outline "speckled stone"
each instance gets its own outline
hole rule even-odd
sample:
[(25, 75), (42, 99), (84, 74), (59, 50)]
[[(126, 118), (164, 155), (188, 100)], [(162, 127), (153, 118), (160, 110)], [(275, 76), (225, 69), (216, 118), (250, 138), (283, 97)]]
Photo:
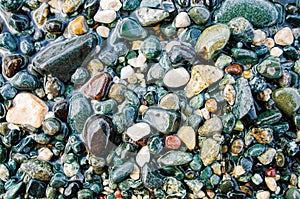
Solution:
[(216, 159), (220, 152), (220, 144), (215, 140), (211, 138), (207, 138), (206, 141), (205, 139), (201, 148), (200, 155), (200, 157), (205, 167), (209, 165)]
[(183, 126), (178, 130), (177, 135), (186, 146), (189, 150), (193, 150), (195, 148), (196, 144), (196, 134), (194, 130), (191, 126)]
[(79, 16), (77, 17), (69, 23), (69, 29), (70, 33), (77, 35), (81, 35), (87, 33), (88, 29), (88, 26), (86, 20), (84, 16)]

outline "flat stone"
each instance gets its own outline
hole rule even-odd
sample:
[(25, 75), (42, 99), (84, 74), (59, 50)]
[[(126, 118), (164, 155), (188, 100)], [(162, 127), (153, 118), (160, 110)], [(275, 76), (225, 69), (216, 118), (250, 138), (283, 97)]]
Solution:
[(281, 29), (275, 34), (274, 39), (275, 43), (282, 46), (287, 46), (292, 44), (294, 40), (294, 37), (292, 31), (289, 27), (285, 27)]
[(209, 65), (194, 65), (191, 72), (191, 77), (185, 89), (186, 91), (186, 95), (189, 99), (190, 98), (198, 94), (211, 85), (215, 83), (220, 80), (223, 76), (223, 71), (216, 67)]
[(216, 159), (220, 152), (220, 144), (215, 140), (211, 138), (207, 138), (207, 139), (203, 141), (203, 145), (202, 145), (200, 153), (200, 157), (205, 167), (209, 165)]
[(206, 121), (205, 122), (198, 130), (198, 134), (201, 136), (211, 136), (215, 134), (220, 134), (222, 132), (223, 128), (222, 120), (218, 117), (214, 117)]
[(233, 114), (239, 119), (240, 119), (246, 115), (254, 104), (252, 95), (250, 87), (248, 83), (247, 79), (243, 78), (239, 78), (236, 82), (236, 96), (235, 103), (232, 109)]
[(155, 129), (160, 132), (166, 134), (174, 132), (176, 132), (179, 126), (180, 120), (180, 116), (176, 111), (172, 110), (167, 110), (159, 108), (153, 107), (149, 107), (145, 112), (143, 116), (143, 120), (145, 121)]
[(149, 148), (146, 144), (146, 146), (142, 147), (138, 153), (137, 152), (136, 159), (136, 163), (141, 167), (142, 167), (147, 163), (149, 163), (150, 159), (150, 153)]
[(65, 82), (71, 79), (72, 74), (75, 72), (78, 67), (80, 67), (83, 62), (89, 54), (90, 54), (97, 44), (97, 38), (94, 34), (90, 33), (91, 34), (86, 34), (82, 36), (72, 38), (72, 39), (51, 44), (37, 54), (33, 60), (33, 68), (40, 73), (44, 75), (46, 74), (50, 74), (56, 77)]
[(107, 24), (111, 23), (115, 20), (117, 16), (115, 11), (113, 10), (98, 10), (94, 17), (94, 20), (101, 23)]
[(30, 159), (30, 160), (21, 164), (20, 169), (29, 175), (33, 178), (39, 180), (46, 181), (50, 181), (51, 177), (53, 176), (53, 172), (51, 167), (49, 163), (36, 159)]
[(154, 25), (162, 21), (168, 17), (169, 17), (169, 13), (167, 11), (160, 9), (150, 8), (142, 7), (137, 10), (136, 9), (136, 14), (139, 21), (142, 26), (149, 26)]
[(276, 150), (274, 148), (270, 148), (262, 154), (257, 157), (260, 162), (264, 165), (267, 165), (271, 163), (274, 158), (276, 154)]
[(40, 127), (45, 116), (48, 111), (48, 106), (41, 100), (37, 97), (29, 93), (21, 93), (17, 95), (16, 95), (14, 99), (13, 100), (13, 106), (7, 110), (6, 121), (9, 122), (17, 124), (28, 125), (38, 128)]
[(196, 144), (196, 134), (194, 130), (191, 126), (183, 126), (178, 130), (177, 135), (186, 146), (189, 150), (193, 150), (195, 148)]
[(254, 25), (254, 26), (261, 27), (270, 26), (276, 23), (277, 20), (279, 15), (277, 10), (273, 3), (267, 1), (261, 0), (227, 0), (222, 2), (221, 6), (215, 13), (214, 17), (216, 21), (221, 22), (227, 22), (236, 17), (242, 16), (243, 17), (250, 21), (250, 23)]
[(164, 84), (168, 87), (173, 88), (178, 88), (183, 86), (187, 84), (190, 79), (190, 76), (188, 72), (185, 68), (181, 67), (178, 68), (169, 70), (165, 75), (163, 79)]
[(140, 123), (137, 123), (131, 126), (127, 129), (126, 133), (133, 141), (137, 141), (150, 134), (151, 130), (149, 125), (148, 124), (143, 122), (138, 122)]
[(193, 157), (191, 153), (184, 152), (180, 151), (171, 150), (160, 157), (157, 161), (160, 165), (167, 166), (176, 166), (186, 164), (192, 161), (193, 159)]
[(280, 88), (273, 91), (272, 96), (277, 106), (285, 115), (290, 116), (299, 109), (300, 105), (300, 93), (299, 89), (288, 87), (284, 88)]
[(132, 162), (125, 162), (125, 163), (121, 165), (121, 166), (117, 168), (112, 171), (110, 177), (111, 181), (116, 183), (120, 182), (129, 176), (132, 171), (133, 171), (134, 165)]
[(278, 58), (273, 57), (269, 57), (266, 59), (257, 66), (257, 71), (262, 75), (267, 78), (273, 79), (280, 78), (282, 75), (282, 69), (280, 63), (280, 59)]
[(224, 48), (228, 41), (230, 37), (230, 30), (228, 26), (224, 24), (217, 24), (210, 26), (203, 31), (198, 40), (196, 44), (195, 48), (198, 54), (207, 60), (211, 59), (216, 53)]
[(85, 84), (83, 86), (81, 89), (84, 95), (92, 99), (98, 100), (106, 96), (107, 89), (112, 79), (110, 75), (108, 73), (102, 72), (95, 75)]

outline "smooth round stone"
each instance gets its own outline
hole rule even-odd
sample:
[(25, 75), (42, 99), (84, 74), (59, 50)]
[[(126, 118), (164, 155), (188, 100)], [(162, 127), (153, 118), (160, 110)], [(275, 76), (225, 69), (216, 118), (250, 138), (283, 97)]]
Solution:
[(300, 198), (300, 193), (299, 189), (295, 188), (290, 188), (286, 191), (285, 196), (285, 198), (288, 199), (293, 199)]
[(258, 73), (259, 73), (265, 77), (272, 79), (280, 78), (282, 75), (282, 69), (280, 63), (280, 59), (278, 58), (270, 57), (266, 59), (261, 63), (257, 66), (257, 69)]
[(171, 150), (166, 153), (158, 158), (157, 162), (161, 165), (168, 166), (176, 166), (186, 164), (192, 161), (193, 159), (193, 157), (191, 153), (179, 151), (173, 150)]
[(243, 17), (238, 17), (234, 18), (228, 22), (228, 25), (233, 37), (236, 41), (248, 42), (252, 42), (252, 41), (254, 37), (254, 29), (252, 25), (248, 20)]
[(170, 93), (166, 95), (162, 98), (161, 99), (159, 103), (160, 106), (164, 108), (176, 110), (180, 109), (179, 108), (179, 99), (177, 95), (173, 93)]
[(209, 19), (210, 15), (210, 13), (208, 9), (207, 9), (203, 6), (199, 7), (201, 6), (194, 6), (196, 7), (192, 7), (188, 12), (189, 15), (193, 22), (197, 24), (198, 25), (202, 25), (207, 23)]
[(261, 45), (266, 42), (267, 37), (265, 32), (259, 29), (255, 30), (254, 29), (254, 33), (253, 44), (257, 46)]
[(175, 135), (169, 135), (165, 137), (165, 147), (171, 149), (178, 149), (181, 145), (181, 140)]
[(136, 156), (136, 163), (141, 167), (142, 167), (147, 163), (149, 163), (150, 159), (150, 153), (149, 148), (146, 144), (146, 146), (142, 147), (139, 151)]
[(271, 47), (270, 54), (271, 56), (275, 57), (279, 57), (283, 54), (283, 50), (279, 47), (273, 47), (272, 49)]
[(186, 12), (181, 12), (176, 16), (175, 21), (175, 27), (178, 28), (183, 28), (188, 27), (191, 23), (189, 16)]
[(189, 150), (193, 150), (195, 148), (196, 144), (196, 134), (194, 130), (191, 126), (183, 126), (178, 130), (177, 135), (186, 146)]
[(241, 16), (245, 18), (250, 21), (250, 23), (254, 25), (254, 26), (261, 27), (270, 26), (276, 23), (276, 22), (278, 18), (279, 14), (274, 4), (268, 1), (260, 0), (227, 0), (222, 2), (221, 7), (216, 11), (214, 16), (216, 21), (221, 22), (227, 22), (236, 17)]
[(75, 84), (83, 84), (88, 80), (89, 76), (89, 72), (86, 68), (80, 67), (78, 68), (77, 68), (73, 75), (71, 77), (71, 82)]
[(152, 36), (148, 37), (150, 38), (145, 39), (141, 45), (140, 50), (145, 56), (148, 59), (152, 59), (156, 58), (160, 55), (161, 51), (161, 46), (160, 42), (156, 37)]
[(270, 197), (270, 192), (268, 191), (257, 191), (256, 196), (257, 199), (269, 199)]
[(281, 29), (275, 34), (274, 39), (276, 44), (284, 46), (291, 45), (293, 43), (294, 39), (294, 37), (292, 31), (289, 27), (285, 27)]
[(154, 25), (162, 21), (168, 17), (169, 17), (169, 13), (165, 10), (161, 9), (158, 9), (143, 7), (136, 9), (136, 14), (139, 21), (142, 26), (149, 26)]
[(237, 139), (233, 141), (231, 147), (231, 153), (236, 155), (242, 152), (242, 151), (244, 147), (244, 143), (241, 139)]
[(188, 72), (185, 68), (181, 67), (178, 68), (169, 70), (165, 75), (163, 79), (164, 84), (168, 87), (173, 88), (178, 88), (183, 86), (187, 84), (190, 79), (190, 76)]
[(207, 139), (203, 141), (203, 144), (200, 153), (200, 157), (205, 167), (209, 165), (216, 159), (220, 152), (220, 144), (215, 140), (211, 138), (207, 138)]
[(113, 84), (110, 89), (108, 95), (108, 97), (115, 100), (119, 103), (120, 103), (125, 100), (124, 96), (124, 92), (125, 92), (127, 88), (126, 86), (122, 84), (116, 83), (117, 84)]
[(141, 122), (139, 123), (137, 123), (133, 125), (127, 129), (126, 133), (133, 141), (137, 141), (150, 134), (151, 130), (149, 125), (147, 123)]
[(39, 83), (37, 77), (31, 74), (26, 71), (20, 71), (11, 78), (12, 86), (14, 86), (16, 89), (26, 91), (31, 91), (35, 89), (39, 86)]
[(69, 14), (74, 13), (77, 9), (78, 11), (78, 9), (83, 2), (84, 1), (78, 0), (64, 0), (62, 4), (62, 9), (64, 13)]
[(112, 182), (118, 183), (127, 178), (133, 170), (134, 166), (135, 165), (131, 162), (126, 162), (119, 167), (112, 171), (110, 175), (110, 178)]
[(52, 152), (49, 148), (45, 147), (44, 147), (40, 149), (39, 148), (39, 152), (37, 158), (38, 159), (44, 161), (48, 161), (53, 157), (53, 153)]
[(64, 29), (64, 23), (61, 21), (57, 19), (51, 19), (46, 21), (45, 26), (44, 26), (47, 31), (48, 32), (52, 34), (58, 34), (58, 35), (62, 33), (63, 33)]
[(218, 117), (214, 117), (206, 121), (205, 122), (198, 130), (198, 134), (201, 136), (211, 136), (215, 134), (218, 134), (222, 132), (223, 128), (222, 120)]
[(79, 171), (80, 173), (80, 166), (77, 162), (74, 162), (70, 163), (65, 163), (63, 167), (63, 170), (66, 176), (68, 177), (72, 177), (78, 173)]
[(86, 20), (84, 16), (79, 16), (73, 20), (69, 23), (69, 29), (70, 33), (77, 35), (81, 35), (86, 33), (88, 30), (88, 26)]
[(115, 11), (113, 10), (98, 10), (98, 11), (94, 17), (94, 20), (98, 22), (107, 24), (111, 23), (115, 20), (117, 16)]
[(0, 34), (0, 49), (5, 49), (9, 51), (13, 51), (17, 50), (18, 42), (15, 36), (12, 34), (8, 32), (3, 32), (5, 33)]
[(103, 26), (98, 26), (96, 29), (96, 33), (97, 31), (98, 35), (104, 38), (107, 38), (109, 36), (110, 30), (108, 27)]
[(147, 31), (135, 20), (131, 18), (126, 18), (122, 20), (120, 27), (119, 33), (122, 38), (130, 40), (138, 40), (146, 38), (147, 35)]
[(273, 140), (273, 130), (270, 128), (263, 127), (259, 128), (252, 128), (251, 132), (253, 137), (255, 138), (258, 143), (263, 144), (268, 144), (272, 142)]
[(104, 10), (113, 10), (117, 11), (120, 10), (121, 6), (122, 8), (122, 3), (118, 0), (101, 0), (100, 3), (101, 8)]
[(285, 115), (290, 116), (296, 111), (299, 109), (300, 105), (300, 93), (299, 89), (288, 87), (284, 88), (280, 88), (273, 91), (272, 96), (277, 106)]
[(275, 192), (277, 189), (277, 183), (275, 178), (273, 177), (265, 177), (265, 182), (268, 188), (273, 192)]
[(11, 55), (3, 56), (2, 63), (2, 68), (3, 74), (9, 78), (13, 77), (14, 75), (26, 66), (27, 61), (25, 57), (21, 55), (17, 54), (15, 54)]
[(128, 66), (130, 65), (126, 66), (121, 69), (120, 76), (121, 79), (127, 79), (135, 73), (134, 69), (130, 66)]
[(276, 154), (276, 150), (274, 148), (270, 148), (262, 154), (257, 157), (260, 162), (264, 165), (267, 165), (271, 163), (274, 158)]
[(21, 164), (20, 169), (29, 175), (33, 178), (39, 180), (45, 181), (49, 181), (53, 175), (53, 172), (50, 164), (44, 161), (39, 160), (35, 158), (34, 159), (30, 159), (30, 160)]
[(224, 48), (228, 41), (230, 37), (230, 31), (229, 27), (225, 24), (217, 24), (210, 26), (203, 31), (198, 40), (195, 48), (198, 54), (207, 60), (211, 59), (215, 54), (216, 53)]

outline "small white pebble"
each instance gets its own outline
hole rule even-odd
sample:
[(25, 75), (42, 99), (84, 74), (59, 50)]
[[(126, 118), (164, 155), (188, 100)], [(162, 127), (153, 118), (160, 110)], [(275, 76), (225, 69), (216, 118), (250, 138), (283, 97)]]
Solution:
[(280, 57), (282, 55), (283, 51), (281, 48), (277, 47), (273, 47), (270, 51), (270, 55), (274, 57)]
[(181, 12), (176, 16), (175, 21), (175, 27), (179, 28), (183, 28), (188, 27), (191, 23), (191, 21), (188, 14), (185, 12)]
[(40, 149), (39, 148), (37, 159), (44, 161), (48, 161), (52, 158), (53, 154), (51, 150), (49, 148), (45, 147), (44, 147)]
[(261, 191), (257, 191), (256, 198), (257, 199), (269, 199), (270, 197), (270, 192), (268, 191), (259, 190)]
[(273, 39), (271, 38), (267, 38), (264, 44), (265, 45), (270, 49), (274, 47), (275, 43)]
[(121, 6), (122, 8), (122, 3), (118, 0), (101, 0), (100, 3), (101, 8), (105, 10), (109, 10), (111, 9), (116, 11), (120, 10)]
[(254, 35), (253, 44), (257, 46), (258, 46), (264, 43), (267, 37), (266, 38), (266, 33), (259, 29), (258, 29), (254, 31)]
[(281, 29), (275, 34), (274, 39), (276, 44), (284, 46), (291, 45), (293, 43), (294, 39), (292, 31), (289, 27), (285, 27)]
[(117, 16), (115, 11), (113, 10), (98, 10), (94, 17), (94, 20), (98, 22), (108, 24), (112, 22), (116, 19)]
[(202, 108), (201, 111), (203, 118), (206, 120), (210, 119), (210, 115), (209, 111), (205, 108)]
[(107, 38), (109, 35), (110, 29), (108, 27), (102, 26), (100, 26), (96, 28), (96, 31), (98, 35), (104, 38)]
[(134, 69), (130, 66), (126, 66), (121, 69), (120, 77), (121, 79), (125, 79), (129, 78), (133, 73), (134, 75)]

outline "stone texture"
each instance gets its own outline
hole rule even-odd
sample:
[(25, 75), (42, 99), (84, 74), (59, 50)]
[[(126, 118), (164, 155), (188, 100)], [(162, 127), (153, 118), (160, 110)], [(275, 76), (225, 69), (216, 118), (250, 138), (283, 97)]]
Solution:
[(289, 27), (285, 27), (281, 29), (275, 34), (274, 39), (276, 44), (284, 46), (291, 45), (293, 43), (294, 39), (294, 37), (292, 31)]
[(205, 167), (209, 165), (216, 159), (220, 152), (220, 144), (215, 140), (211, 138), (207, 138), (206, 141), (205, 139), (201, 148), (200, 155), (200, 157)]
[(178, 88), (183, 86), (187, 84), (190, 78), (190, 76), (188, 72), (185, 68), (181, 67), (178, 68), (169, 70), (165, 75), (163, 79), (164, 84), (168, 87), (173, 88)]
[(9, 107), (6, 117), (7, 122), (9, 122), (17, 124), (28, 125), (38, 128), (40, 127), (45, 116), (48, 111), (48, 108), (46, 104), (41, 100), (37, 97), (29, 93), (19, 93), (13, 100), (13, 105), (10, 109)]
[(196, 134), (194, 130), (191, 126), (182, 126), (178, 131), (177, 135), (186, 146), (189, 150), (193, 150), (195, 148), (196, 144)]
[(198, 134), (201, 136), (211, 136), (215, 134), (218, 134), (222, 132), (223, 128), (222, 120), (218, 117), (214, 117), (206, 121), (205, 122), (198, 130)]
[(127, 129), (126, 133), (133, 141), (137, 141), (150, 134), (151, 130), (149, 125), (147, 123), (141, 122), (139, 123), (137, 123), (133, 125)]

